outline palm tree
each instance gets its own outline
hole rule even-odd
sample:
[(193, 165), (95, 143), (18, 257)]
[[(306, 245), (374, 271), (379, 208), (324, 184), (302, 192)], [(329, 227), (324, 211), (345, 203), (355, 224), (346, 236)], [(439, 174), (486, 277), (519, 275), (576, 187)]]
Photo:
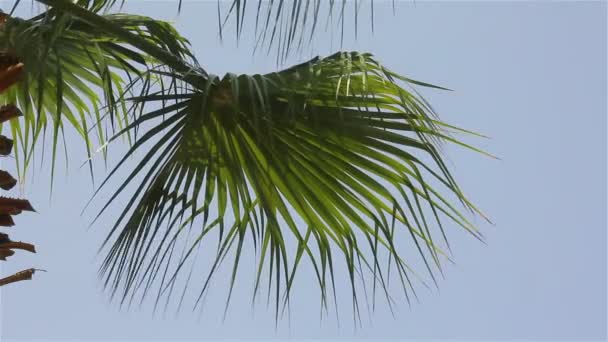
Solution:
[[(119, 169), (132, 168), (99, 214), (131, 185), (136, 187), (103, 244), (106, 255), (101, 268), (107, 288), (123, 302), (146, 297), (155, 285), (158, 297), (170, 297), (177, 280), (191, 283), (185, 265), (195, 257), (200, 245), (210, 246), (209, 235), (219, 236), (216, 256), (206, 280), (200, 284), (194, 306), (198, 305), (214, 273), (229, 254), (234, 255), (230, 291), (234, 285), (244, 244), (253, 244), (258, 260), (254, 297), (263, 275), (267, 275), (277, 314), (288, 303), (297, 268), (305, 258), (313, 267), (323, 307), (335, 293), (334, 282), (335, 264), (343, 257), (352, 291), (353, 313), (358, 312), (359, 291), (369, 278), (392, 305), (388, 284), (390, 277), (397, 277), (408, 301), (418, 279), (396, 242), (399, 238), (410, 238), (432, 282), (449, 256), (449, 243), (444, 227), (448, 221), (481, 240), (482, 236), (459, 207), (475, 215), (483, 215), (462, 192), (443, 160), (440, 144), (452, 143), (486, 154), (456, 138), (455, 134), (478, 135), (442, 121), (414, 87), (446, 89), (407, 78), (385, 67), (370, 53), (340, 52), (264, 75), (213, 75), (199, 65), (187, 41), (168, 23), (138, 15), (113, 13), (115, 0), (36, 0), (49, 7), (46, 12), (28, 19), (9, 17), (0, 32), (0, 48), (20, 57), (26, 67), (19, 85), (2, 94), (1, 102), (18, 104), (26, 120), (10, 124), (21, 179), (32, 160), (37, 140), (50, 127), (52, 143), (52, 171), (60, 138), (66, 125), (74, 128), (82, 138), (90, 161), (97, 143), (101, 151), (121, 137), (126, 137), (130, 148), (98, 188), (103, 190)], [(233, 0), (226, 18), (235, 17), (239, 33), (246, 13), (254, 13), (260, 45), (278, 46), (280, 59), (301, 46), (316, 33), (321, 10), (338, 8), (343, 18), (345, 1), (298, 0), (263, 3)], [(179, 240), (187, 244), (180, 256), (175, 247)], [(128, 163), (138, 152), (143, 156), (134, 164)]]
[[(3, 50), (0, 54), (0, 93), (12, 86), (19, 81), (23, 73), (23, 64), (17, 57)], [(23, 211), (35, 211), (28, 200), (0, 196), (0, 226), (9, 227), (14, 226), (13, 215), (18, 215)], [(35, 246), (31, 244), (18, 241), (11, 240), (7, 234), (0, 233), (0, 261), (5, 261), (10, 257), (15, 254), (15, 249), (28, 251), (35, 254)], [(31, 279), (36, 270), (31, 268), (0, 279), (0, 287), (6, 285), (17, 282)], [(5, 104), (0, 109), (0, 123), (16, 118), (22, 115), (19, 109), (13, 104)], [(0, 169), (0, 187), (4, 190), (9, 190), (15, 186), (17, 182), (8, 172)], [(0, 155), (6, 156), (9, 155), (13, 147), (13, 141), (3, 135), (0, 135)], [(0, 16), (0, 25), (4, 25), (6, 16)]]

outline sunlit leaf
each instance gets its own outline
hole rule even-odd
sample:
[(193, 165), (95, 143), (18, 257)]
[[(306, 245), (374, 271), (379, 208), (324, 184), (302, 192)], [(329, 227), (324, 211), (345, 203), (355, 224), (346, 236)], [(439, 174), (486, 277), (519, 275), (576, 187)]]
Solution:
[[(24, 71), (19, 83), (0, 94), (0, 104), (16, 105), (24, 115), (24, 120), (14, 120), (10, 122), (12, 134), (17, 142), (15, 155), (21, 178), (33, 159), (36, 143), (47, 131), (51, 131), (51, 145), (53, 169), (59, 142), (66, 126), (70, 126), (81, 136), (90, 158), (94, 145), (103, 145), (108, 136), (113, 136), (115, 128), (125, 127), (130, 120), (124, 106), (125, 88), (156, 62), (154, 58), (130, 47), (122, 40), (70, 15), (51, 10), (32, 19), (8, 18), (0, 29), (0, 51), (9, 52), (22, 62)], [(141, 16), (116, 14), (104, 16), (107, 21), (163, 49), (171, 50), (180, 58), (193, 58), (187, 47), (187, 41), (177, 34), (169, 24)]]
[[(451, 222), (480, 239), (479, 231), (439, 192), (438, 185), (468, 209), (477, 212), (455, 183), (439, 152), (438, 145), (443, 141), (461, 143), (446, 132), (447, 125), (439, 120), (424, 100), (404, 87), (420, 82), (395, 81), (398, 75), (383, 67), (370, 54), (338, 53), (326, 58), (313, 60), (279, 72), (264, 75), (212, 77), (204, 89), (184, 86), (182, 93), (169, 93), (142, 100), (148, 102), (164, 100), (173, 104), (140, 116), (133, 127), (152, 121), (154, 127), (136, 141), (117, 169), (139, 149), (145, 149), (143, 157), (111, 198), (108, 206), (134, 181), (141, 182), (108, 236), (109, 250), (103, 266), (107, 286), (124, 301), (148, 295), (150, 284), (158, 283), (158, 298), (171, 296), (174, 284), (189, 278), (184, 270), (200, 244), (212, 245), (212, 241), (204, 239), (213, 233), (220, 236), (217, 255), (208, 278), (199, 284), (199, 300), (208, 289), (209, 281), (227, 254), (235, 257), (230, 288), (235, 284), (243, 244), (251, 243), (258, 249), (259, 263), (258, 278), (268, 266), (275, 289), (276, 313), (288, 299), (296, 268), (303, 258), (314, 264), (323, 304), (328, 298), (328, 277), (333, 278), (335, 258), (340, 254), (346, 262), (354, 302), (359, 301), (357, 274), (371, 274), (373, 281), (389, 295), (386, 285), (390, 264), (401, 281), (406, 295), (413, 290), (410, 267), (395, 243), (397, 237), (408, 237), (418, 251), (432, 280), (447, 256), (441, 246), (447, 239), (444, 229), (445, 222)], [(187, 245), (180, 257), (173, 252), (180, 241)], [(297, 250), (287, 248), (286, 240), (297, 241)], [(381, 265), (381, 253), (391, 257)]]

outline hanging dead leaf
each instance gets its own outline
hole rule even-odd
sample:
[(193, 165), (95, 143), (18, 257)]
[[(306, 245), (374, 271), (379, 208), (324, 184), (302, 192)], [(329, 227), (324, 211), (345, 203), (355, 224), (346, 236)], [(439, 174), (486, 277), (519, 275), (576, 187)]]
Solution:
[(10, 17), (8, 14), (0, 11), (0, 25), (4, 25), (6, 22)]
[(4, 278), (0, 279), (0, 286), (3, 286), (12, 283), (25, 280), (31, 280), (33, 275), (37, 270), (32, 268), (26, 270), (18, 272), (15, 274), (11, 276)]
[(2, 170), (0, 170), (0, 188), (7, 191), (11, 189), (16, 185), (17, 181), (11, 174), (6, 171)]
[(0, 214), (0, 226), (9, 227), (11, 227), (15, 225), (15, 224), (11, 216), (7, 214)]
[(8, 105), (1, 106), (0, 109), (0, 123), (10, 120), (17, 117), (23, 116), (23, 114), (19, 109), (18, 107), (13, 104), (6, 104)]
[(10, 241), (12, 242), (1, 243), (0, 246), (0, 250), (4, 250), (8, 249), (10, 250), (15, 249), (24, 250), (32, 253), (36, 253), (36, 250), (34, 245), (27, 243)]
[(11, 66), (16, 65), (22, 62), (22, 61), (13, 51), (9, 50), (3, 50), (1, 51), (0, 52), (0, 70), (2, 70), (6, 69)]
[(2, 92), (19, 81), (23, 73), (24, 67), (24, 63), (18, 63), (9, 66), (3, 69), (0, 69), (0, 92)]
[(2, 135), (0, 135), (0, 155), (2, 155), (6, 156), (10, 154), (12, 150), (13, 144), (13, 140)]
[(20, 199), (8, 197), (0, 196), (0, 207), (14, 207), (24, 211), (30, 211), (35, 212), (34, 208), (33, 208), (28, 200), (24, 199)]
[(0, 206), (0, 214), (6, 214), (11, 215), (13, 216), (18, 215), (23, 211), (18, 208), (9, 206)]
[(6, 257), (7, 258), (15, 254), (15, 252), (9, 249), (0, 249), (0, 260), (6, 261)]

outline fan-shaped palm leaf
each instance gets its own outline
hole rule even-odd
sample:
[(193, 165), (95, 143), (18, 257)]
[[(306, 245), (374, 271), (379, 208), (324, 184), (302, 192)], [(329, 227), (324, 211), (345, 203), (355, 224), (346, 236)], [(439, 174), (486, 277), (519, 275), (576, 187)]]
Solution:
[[(194, 301), (196, 306), (207, 289), (211, 278), (227, 255), (234, 254), (230, 290), (234, 284), (245, 243), (252, 243), (259, 257), (255, 293), (265, 273), (274, 285), (277, 316), (281, 302), (287, 303), (298, 266), (304, 256), (312, 263), (320, 289), (322, 305), (326, 304), (338, 257), (343, 258), (351, 285), (355, 313), (359, 297), (356, 279), (366, 272), (373, 282), (374, 292), (378, 283), (389, 299), (388, 281), (392, 264), (407, 296), (413, 291), (412, 271), (396, 239), (408, 236), (433, 280), (445, 254), (441, 246), (449, 247), (443, 225), (450, 221), (478, 238), (480, 234), (453, 202), (476, 213), (481, 214), (461, 192), (440, 155), (439, 144), (449, 142), (482, 152), (449, 135), (449, 131), (469, 133), (440, 121), (426, 101), (407, 86), (435, 87), (400, 76), (382, 66), (370, 54), (340, 53), (324, 58), (318, 58), (276, 73), (250, 76), (227, 75), (222, 78), (210, 75), (176, 55), (115, 22), (64, 0), (39, 0), (80, 19), (88, 25), (149, 55), (164, 66), (141, 72), (144, 92), (127, 100), (136, 106), (124, 115), (132, 120), (113, 139), (143, 127), (150, 127), (144, 134), (136, 137), (130, 150), (108, 177), (113, 177), (137, 151), (145, 149), (143, 156), (104, 207), (102, 212), (132, 184), (137, 187), (104, 243), (109, 248), (102, 270), (109, 288), (125, 300), (147, 296), (155, 284), (158, 288), (157, 299), (171, 297), (175, 284), (183, 278), (186, 284), (193, 281), (184, 270), (194, 258), (200, 246), (209, 247), (208, 237), (215, 232), (219, 237), (218, 249), (208, 277), (202, 279)], [(150, 77), (170, 78), (171, 88), (158, 83), (156, 90), (148, 81)], [(174, 253), (179, 242), (185, 246), (182, 254)], [(289, 249), (289, 241), (295, 241), (295, 249)]]
[[(374, 280), (384, 284), (390, 263), (394, 264), (406, 292), (411, 285), (408, 266), (395, 245), (395, 236), (405, 234), (411, 237), (432, 277), (434, 266), (439, 267), (442, 252), (437, 242), (437, 233), (446, 243), (442, 220), (447, 218), (478, 238), (478, 231), (432, 184), (439, 183), (470, 209), (477, 211), (464, 196), (452, 178), (437, 149), (439, 141), (449, 141), (476, 150), (450, 136), (445, 129), (454, 128), (438, 120), (421, 97), (401, 87), (400, 83), (429, 86), (400, 76), (383, 67), (369, 54), (339, 53), (326, 58), (313, 60), (280, 72), (265, 75), (210, 77), (204, 89), (188, 88), (183, 92), (136, 99), (140, 101), (175, 101), (170, 105), (141, 116), (125, 131), (164, 116), (149, 132), (137, 140), (118, 168), (146, 143), (154, 143), (110, 201), (114, 200), (128, 184), (139, 177), (144, 178), (105, 242), (113, 241), (103, 267), (108, 285), (115, 291), (122, 287), (123, 300), (139, 291), (144, 297), (155, 280), (160, 283), (159, 294), (169, 296), (186, 263), (207, 235), (214, 231), (219, 233), (220, 245), (209, 276), (201, 285), (200, 299), (219, 263), (231, 252), (236, 253), (231, 287), (234, 282), (246, 233), (251, 231), (251, 240), (259, 252), (259, 277), (266, 264), (277, 284), (275, 301), (279, 304), (279, 280), (288, 299), (296, 268), (304, 255), (315, 265), (323, 304), (327, 297), (328, 275), (332, 280), (336, 250), (346, 260), (355, 303), (357, 298), (355, 279), (357, 272), (371, 271)], [(173, 251), (177, 243), (184, 240), (189, 245), (176, 263)], [(383, 250), (391, 256), (387, 265), (380, 265), (379, 253)], [(297, 241), (297, 251), (286, 248), (288, 238)], [(440, 231), (432, 233), (429, 214)]]
[[(104, 31), (68, 14), (52, 10), (29, 20), (9, 18), (0, 30), (0, 50), (9, 53), (23, 63), (25, 72), (19, 84), (0, 95), (0, 103), (17, 104), (24, 114), (25, 122), (11, 121), (12, 136), (17, 137), (24, 158), (20, 167), (22, 177), (33, 156), (35, 143), (49, 125), (52, 129), (52, 153), (54, 162), (57, 144), (67, 121), (85, 141), (86, 149), (90, 156), (92, 144), (89, 131), (95, 128), (100, 145), (104, 143), (107, 134), (104, 130), (102, 117), (108, 117), (111, 128), (115, 123), (123, 127), (128, 123), (127, 110), (121, 97), (129, 87), (129, 83), (137, 79), (150, 63), (156, 63), (155, 59), (125, 44), (121, 38)], [(106, 20), (141, 39), (162, 49), (173, 51), (178, 57), (191, 58), (186, 41), (168, 24), (145, 17), (132, 15), (107, 15)], [(20, 162), (20, 154), (16, 152), (18, 167)]]
[[(300, 49), (312, 40), (318, 32), (327, 30), (329, 25), (335, 25), (339, 27), (340, 36), (342, 41), (346, 30), (354, 30), (355, 36), (360, 26), (359, 17), (362, 6), (369, 6), (371, 16), (371, 30), (374, 26), (374, 0), (357, 0), (353, 1), (341, 0), (330, 1), (324, 0), (285, 0), (255, 1), (239, 0), (225, 1), (217, 0), (217, 18), (220, 38), (223, 37), (223, 28), (232, 19), (236, 25), (237, 40), (239, 38), (245, 25), (246, 16), (253, 16), (255, 23), (255, 47), (277, 48), (279, 52), (277, 55), (278, 61), (284, 61), (291, 51)], [(75, 3), (92, 10), (109, 9), (118, 4), (123, 5), (125, 0), (79, 0)], [(173, 0), (178, 11), (182, 9), (183, 0)], [(346, 22), (349, 18), (353, 18), (352, 27), (346, 27)]]

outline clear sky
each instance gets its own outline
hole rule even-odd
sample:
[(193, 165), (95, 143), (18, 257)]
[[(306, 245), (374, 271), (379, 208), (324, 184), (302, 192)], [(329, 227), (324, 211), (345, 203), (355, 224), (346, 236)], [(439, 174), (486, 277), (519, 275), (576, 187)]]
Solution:
[[(487, 246), (462, 233), (451, 231), (456, 266), (447, 266), (439, 291), (419, 291), (420, 303), (401, 302), (394, 317), (381, 307), (355, 331), (345, 306), (339, 328), (332, 316), (318, 322), (318, 293), (311, 269), (303, 269), (294, 295), (291, 324), (283, 319), (275, 331), (272, 311), (259, 304), (252, 313), (250, 306), (251, 272), (244, 271), (239, 279), (248, 285), (236, 288), (227, 319), (222, 323), (226, 284), (221, 276), (200, 320), (187, 310), (180, 315), (152, 316), (148, 310), (119, 311), (101, 290), (96, 271), (101, 259), (95, 253), (120, 206), (88, 230), (94, 210), (79, 214), (93, 190), (86, 168), (78, 168), (85, 157), (76, 146), (67, 173), (57, 177), (53, 197), (49, 202), (48, 163), (31, 176), (20, 195), (29, 198), (39, 213), (20, 215), (10, 232), (13, 239), (35, 242), (40, 252), (32, 256), (20, 253), (1, 266), (3, 275), (32, 266), (49, 270), (35, 275), (35, 280), (2, 288), (1, 340), (147, 340), (302, 339), (563, 340), (606, 340), (606, 239), (606, 187), (607, 2), (519, 2), (448, 2), (398, 1), (395, 16), (388, 1), (376, 1), (376, 29), (372, 36), (365, 19), (356, 41), (347, 35), (343, 49), (373, 52), (385, 65), (402, 74), (450, 88), (455, 92), (424, 92), (444, 120), (489, 135), (491, 140), (468, 140), (501, 157), (500, 162), (457, 148), (446, 149), (453, 170), (464, 189), (493, 219), (495, 227), (479, 222), (488, 240)], [(174, 2), (129, 0), (124, 10), (176, 21), (180, 32), (190, 39), (202, 65), (215, 74), (268, 72), (275, 69), (274, 58), (262, 54), (252, 55), (252, 44), (244, 40), (237, 47), (229, 30), (223, 45), (217, 40), (216, 1), (186, 1), (179, 17)], [(327, 55), (340, 47), (326, 35), (320, 35), (305, 56), (295, 56), (288, 64), (319, 54)], [(347, 282), (338, 283), (338, 292), (350, 291)], [(11, 169), (12, 159), (2, 159), (1, 167)], [(0, 6), (6, 11), (13, 1), (1, 1)], [(23, 2), (21, 12), (29, 11), (31, 2)]]

